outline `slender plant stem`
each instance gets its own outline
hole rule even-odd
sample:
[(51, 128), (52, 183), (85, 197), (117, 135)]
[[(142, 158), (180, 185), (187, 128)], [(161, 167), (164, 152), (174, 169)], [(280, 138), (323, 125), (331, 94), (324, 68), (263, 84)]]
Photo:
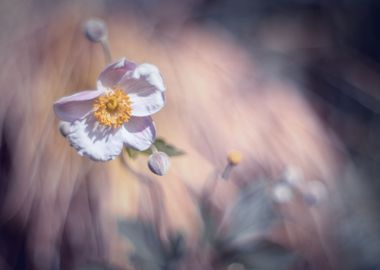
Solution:
[(158, 151), (157, 147), (153, 144), (151, 146), (152, 153), (157, 153)]
[[(163, 200), (164, 196), (164, 192), (162, 188), (159, 184), (154, 181), (148, 176), (140, 173), (135, 170), (129, 165), (124, 153), (120, 154), (120, 159), (125, 169), (132, 173), (136, 177), (138, 181), (146, 187), (152, 199), (152, 206), (154, 210), (153, 213), (154, 217), (153, 217), (156, 222), (156, 230), (161, 236), (165, 241), (168, 238), (167, 233), (165, 230), (168, 227), (166, 222), (167, 218), (165, 210), (166, 210), (165, 201)], [(153, 153), (155, 151), (152, 149)]]
[(229, 163), (228, 163), (225, 168), (223, 172), (222, 173), (221, 177), (225, 180), (228, 180), (229, 177), (233, 168), (233, 165)]
[(112, 57), (110, 48), (109, 44), (108, 39), (104, 39), (99, 43), (101, 43), (103, 50), (105, 58), (105, 60), (107, 64), (112, 62)]

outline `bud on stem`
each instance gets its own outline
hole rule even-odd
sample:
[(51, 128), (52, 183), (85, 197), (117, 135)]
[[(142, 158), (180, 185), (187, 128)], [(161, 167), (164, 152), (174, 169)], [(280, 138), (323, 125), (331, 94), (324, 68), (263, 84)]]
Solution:
[(153, 154), (149, 156), (148, 161), (148, 166), (149, 168), (154, 174), (162, 176), (166, 174), (170, 166), (170, 160), (169, 156), (166, 153), (157, 151), (158, 150), (154, 148), (152, 149), (153, 153)]
[(112, 61), (112, 57), (108, 41), (108, 33), (106, 24), (102, 20), (98, 19), (89, 19), (84, 25), (83, 30), (86, 37), (89, 41), (96, 43), (101, 43), (105, 57), (107, 63), (113, 62)]
[(240, 152), (238, 151), (232, 151), (228, 154), (227, 159), (228, 162), (222, 174), (222, 178), (226, 180), (228, 179), (233, 168), (234, 167), (240, 163), (242, 159), (242, 156)]

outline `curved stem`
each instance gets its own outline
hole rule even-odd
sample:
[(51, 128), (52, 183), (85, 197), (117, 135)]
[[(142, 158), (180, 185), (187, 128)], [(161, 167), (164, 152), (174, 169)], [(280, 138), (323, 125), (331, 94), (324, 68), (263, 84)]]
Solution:
[(234, 165), (233, 165), (230, 163), (228, 163), (225, 167), (223, 172), (222, 173), (221, 177), (223, 178), (221, 179), (228, 180), (228, 178), (229, 178)]
[(103, 50), (103, 52), (105, 56), (105, 60), (107, 64), (112, 62), (112, 57), (110, 48), (109, 43), (107, 39), (102, 39), (100, 43), (101, 43)]
[(152, 205), (154, 212), (154, 217), (153, 217), (156, 222), (156, 230), (159, 235), (163, 238), (163, 240), (168, 238), (166, 230), (167, 226), (166, 219), (167, 219), (165, 209), (166, 211), (165, 201), (163, 200), (164, 196), (164, 192), (159, 184), (146, 175), (138, 172), (130, 167), (125, 157), (124, 152), (120, 156), (123, 166), (132, 173), (136, 177), (138, 181), (146, 187), (151, 197), (155, 201)]

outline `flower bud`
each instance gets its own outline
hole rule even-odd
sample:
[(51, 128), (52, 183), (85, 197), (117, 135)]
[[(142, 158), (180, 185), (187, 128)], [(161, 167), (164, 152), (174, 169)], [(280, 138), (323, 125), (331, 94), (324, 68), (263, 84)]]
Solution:
[(149, 156), (148, 162), (148, 166), (149, 168), (153, 173), (161, 176), (166, 174), (170, 166), (170, 159), (168, 155), (166, 153), (162, 152), (156, 152)]
[(293, 192), (289, 185), (282, 183), (281, 184), (277, 184), (273, 189), (272, 194), (274, 200), (279, 203), (286, 203), (290, 201), (293, 197)]
[(319, 203), (325, 199), (327, 197), (328, 193), (327, 189), (324, 184), (320, 181), (318, 181), (314, 180), (309, 183), (308, 184), (305, 189), (304, 194), (305, 201), (310, 205), (315, 205)]
[(304, 184), (304, 179), (303, 172), (300, 168), (293, 166), (288, 166), (285, 170), (283, 176), (285, 181), (291, 185), (291, 186), (296, 188), (298, 189), (302, 189), (302, 187)]
[(61, 121), (60, 120), (59, 126), (59, 130), (62, 136), (66, 138), (67, 136), (70, 132), (70, 124), (69, 122)]
[(231, 151), (228, 155), (227, 157), (228, 161), (231, 165), (236, 165), (240, 163), (242, 159), (242, 156), (240, 152), (238, 151)]
[(100, 42), (106, 40), (108, 35), (107, 30), (106, 24), (101, 20), (99, 19), (91, 19), (87, 21), (86, 21), (83, 28), (84, 33), (87, 39), (93, 42)]

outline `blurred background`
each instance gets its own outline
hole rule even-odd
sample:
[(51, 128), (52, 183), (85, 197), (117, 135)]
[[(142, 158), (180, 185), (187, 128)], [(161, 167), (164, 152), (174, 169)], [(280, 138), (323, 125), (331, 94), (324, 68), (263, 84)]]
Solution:
[[(261, 269), (350, 269), (371, 270), (380, 269), (379, 177), (380, 173), (380, 99), (379, 2), (375, 0), (185, 0), (181, 1), (169, 0), (1, 0), (0, 5), (0, 128), (0, 270), (91, 269), (206, 269), (228, 270)], [(60, 97), (85, 89), (95, 89), (97, 77), (106, 64), (101, 46), (90, 42), (83, 36), (83, 23), (94, 17), (103, 19), (108, 25), (110, 49), (115, 60), (124, 57), (139, 63), (152, 63), (158, 66), (167, 86), (165, 108), (154, 116), (159, 136), (186, 153), (172, 158), (170, 172), (159, 178), (147, 169), (147, 157), (142, 155), (135, 159), (127, 159), (127, 167), (118, 159), (105, 163), (98, 163), (79, 156), (60, 133), (51, 104)], [(238, 150), (244, 157), (225, 180), (220, 176), (228, 164), (227, 157), (231, 150)]]

